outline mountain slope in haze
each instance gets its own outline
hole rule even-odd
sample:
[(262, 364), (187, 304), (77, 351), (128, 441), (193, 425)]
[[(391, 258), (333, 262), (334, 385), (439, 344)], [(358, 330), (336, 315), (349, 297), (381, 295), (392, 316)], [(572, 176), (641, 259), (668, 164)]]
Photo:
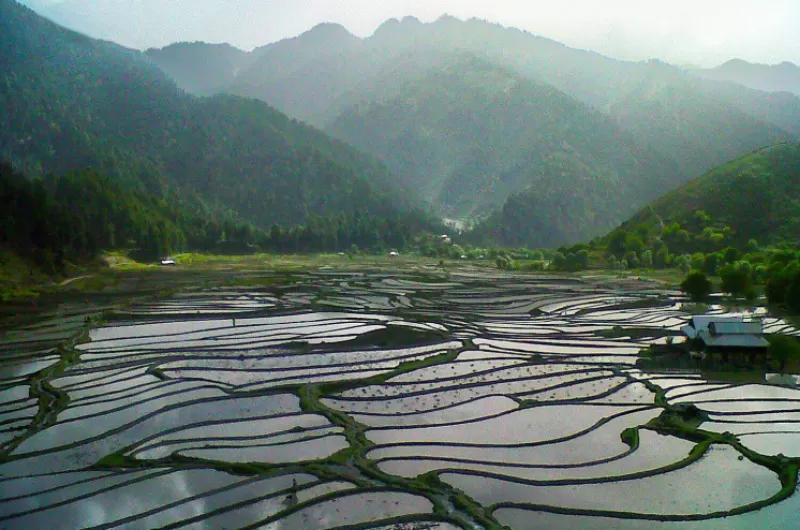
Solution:
[(202, 208), (205, 204), (268, 229), (272, 224), (289, 225), (303, 223), (312, 216), (360, 213), (399, 220), (411, 230), (427, 224), (427, 217), (415, 208), (409, 191), (398, 191), (389, 171), (376, 161), (310, 127), (297, 123), (262, 102), (227, 96), (199, 100), (184, 94), (143, 54), (108, 43), (93, 40), (53, 24), (11, 0), (0, 0), (0, 107), (9, 111), (0, 114), (0, 156), (32, 176), (63, 172), (91, 167), (136, 189), (163, 196), (178, 196)]
[(778, 127), (759, 121), (723, 101), (707, 96), (697, 84), (676, 68), (657, 61), (650, 61), (639, 85), (623, 97), (607, 106), (609, 115), (644, 145), (648, 145), (677, 161), (684, 175), (697, 175), (754, 149), (786, 141), (792, 135)]
[(705, 97), (719, 103), (732, 105), (740, 111), (766, 124), (771, 124), (791, 134), (796, 138), (800, 138), (800, 97), (788, 92), (777, 92), (767, 93), (728, 81), (707, 80), (702, 81), (700, 88)]
[[(405, 100), (426, 99), (429, 90), (423, 83), (409, 84), (449, 57), (466, 53), (541, 85), (549, 85), (605, 114), (633, 136), (643, 152), (657, 152), (677, 166), (671, 183), (678, 184), (717, 165), (758, 148), (793, 139), (800, 130), (800, 99), (755, 91), (703, 79), (657, 61), (638, 63), (615, 60), (595, 53), (575, 49), (529, 33), (477, 20), (461, 21), (449, 16), (426, 25), (413, 18), (387, 21), (369, 39), (357, 39), (340, 26), (322, 25), (296, 38), (271, 44), (252, 52), (262, 54), (225, 90), (267, 101), (290, 115), (322, 126), (385, 160), (416, 186), (418, 169), (435, 172), (429, 180), (437, 185), (426, 191), (438, 201), (438, 185), (451, 180), (451, 173), (469, 174), (469, 167), (483, 166), (482, 172), (491, 175), (508, 163), (485, 149), (482, 161), (472, 155), (474, 140), (460, 130), (463, 116), (438, 116), (439, 128), (458, 132), (442, 146), (431, 145), (430, 139), (415, 152), (415, 132), (399, 139), (395, 130), (375, 138), (375, 124), (388, 120), (394, 111), (398, 121), (409, 124), (414, 111), (395, 98), (398, 108), (393, 110), (385, 104), (402, 89)], [(449, 189), (490, 196), (486, 202), (497, 205), (497, 197), (518, 191), (521, 186), (498, 179), (495, 185), (475, 186), (471, 179)], [(481, 98), (475, 98), (470, 112), (486, 120), (486, 129), (494, 127), (491, 116), (481, 110)], [(402, 158), (393, 152), (397, 144), (406, 152)], [(385, 105), (382, 111), (373, 107), (378, 101)], [(445, 205), (459, 200), (434, 202)]]
[[(483, 216), (502, 206), (510, 195), (535, 185), (549, 188), (548, 200), (558, 201), (560, 196), (584, 194), (584, 211), (568, 210), (559, 215), (581, 217), (571, 224), (591, 233), (604, 229), (623, 218), (631, 209), (630, 202), (656, 196), (675, 185), (677, 167), (666, 158), (640, 147), (607, 117), (547, 85), (541, 85), (480, 59), (464, 54), (455, 54), (417, 79), (405, 79), (391, 89), (383, 89), (385, 99), (359, 104), (345, 112), (326, 130), (360, 148), (379, 157), (448, 215), (458, 217)], [(574, 186), (573, 171), (584, 177), (605, 182), (618, 190), (612, 203), (595, 202), (594, 187)], [(581, 236), (575, 230), (568, 230), (563, 234), (570, 239)]]
[(716, 233), (725, 238), (720, 245), (746, 248), (749, 240), (754, 239), (762, 246), (786, 242), (797, 243), (800, 239), (800, 144), (782, 144), (760, 150), (721, 166), (665, 195), (639, 211), (610, 236), (620, 233), (642, 234), (663, 239), (670, 245), (670, 237), (674, 242), (670, 247), (674, 251), (707, 250)]
[(800, 67), (790, 62), (785, 62), (775, 65), (768, 65), (752, 63), (739, 59), (733, 59), (715, 68), (709, 69), (703, 69), (692, 71), (697, 75), (709, 79), (733, 82), (754, 89), (767, 92), (790, 92), (800, 97)]
[[(423, 58), (426, 54), (466, 51), (538, 82), (551, 84), (565, 93), (614, 117), (625, 101), (647, 105), (651, 92), (642, 93), (643, 84), (675, 84), (682, 97), (668, 102), (662, 107), (650, 108), (648, 114), (638, 117), (639, 122), (651, 119), (673, 121), (692, 117), (694, 100), (707, 97), (703, 83), (695, 83), (697, 77), (676, 69), (654, 68), (653, 64), (619, 61), (591, 52), (570, 48), (560, 43), (525, 32), (474, 19), (465, 21), (446, 16), (432, 23), (424, 24), (413, 18), (387, 21), (369, 38), (362, 40), (346, 35), (344, 28), (326, 32), (316, 28), (295, 39), (283, 41), (261, 48), (295, 58), (290, 75), (272, 62), (256, 63), (239, 77), (231, 92), (265, 100), (298, 119), (310, 120), (319, 126), (329, 123), (341, 109), (335, 101), (348, 92), (359, 91), (366, 102), (376, 97), (360, 87), (372, 84), (371, 77), (381, 74), (410, 53)], [(754, 139), (744, 152), (773, 142), (772, 132), (760, 121), (771, 116), (763, 113), (748, 121), (747, 116), (735, 118), (742, 123), (743, 129), (710, 129), (714, 151), (725, 151), (750, 138)], [(712, 97), (716, 102), (712, 123), (726, 122), (728, 113), (747, 112), (735, 95), (723, 91)], [(790, 130), (800, 129), (800, 111), (780, 114), (780, 122), (771, 125)], [(712, 157), (702, 167), (697, 165), (685, 168), (689, 176), (716, 166), (724, 160)], [(694, 122), (679, 123), (682, 129), (694, 127)], [(683, 153), (669, 154), (679, 162), (684, 158)], [(681, 140), (668, 138), (667, 144), (677, 144)], [(631, 113), (626, 113), (619, 121), (624, 124)], [(328, 39), (329, 46), (319, 46), (322, 39)], [(759, 97), (768, 98), (769, 94), (761, 93)], [(659, 139), (647, 137), (650, 143)], [(637, 123), (640, 132), (644, 124)]]
[(369, 74), (364, 72), (364, 65), (371, 63), (361, 40), (352, 35), (342, 26), (335, 24), (321, 24), (299, 36), (255, 49), (252, 53), (253, 64), (225, 89), (227, 93), (259, 99), (267, 102), (291, 116), (308, 121), (318, 126), (323, 124), (310, 118), (324, 113), (331, 101), (348, 88), (356, 85)]
[(180, 87), (192, 94), (200, 96), (216, 95), (232, 83), (240, 73), (249, 67), (253, 59), (252, 54), (226, 44), (210, 44), (199, 42), (192, 43), (176, 43), (161, 49), (150, 49), (145, 52), (159, 68), (167, 72)]

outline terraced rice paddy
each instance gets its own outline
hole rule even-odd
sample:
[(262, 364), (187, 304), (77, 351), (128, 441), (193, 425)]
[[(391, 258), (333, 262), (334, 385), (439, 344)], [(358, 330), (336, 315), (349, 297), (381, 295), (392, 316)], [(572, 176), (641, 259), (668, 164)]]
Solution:
[[(321, 272), (264, 278), (263, 287), (187, 289), (166, 297), (134, 298), (99, 308), (62, 304), (33, 323), (4, 334), (0, 367), (0, 528), (109, 528), (454, 530), (459, 529), (634, 529), (797, 528), (798, 496), (794, 494), (800, 457), (800, 391), (759, 382), (709, 380), (700, 372), (648, 372), (637, 367), (639, 349), (675, 334), (686, 318), (679, 297), (651, 290), (647, 284), (458, 273), (423, 276), (385, 271), (357, 273)], [(787, 324), (765, 315), (768, 330), (795, 332)]]

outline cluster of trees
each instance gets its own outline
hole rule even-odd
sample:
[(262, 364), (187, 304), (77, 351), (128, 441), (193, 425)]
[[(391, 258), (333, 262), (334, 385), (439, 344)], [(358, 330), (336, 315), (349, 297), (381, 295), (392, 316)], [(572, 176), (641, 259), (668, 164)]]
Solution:
[(728, 253), (729, 262), (721, 265), (713, 272), (699, 267), (689, 273), (682, 283), (680, 288), (696, 301), (700, 301), (708, 297), (713, 287), (709, 277), (715, 274), (719, 277), (721, 291), (735, 297), (743, 297), (751, 300), (757, 298), (760, 285), (770, 304), (784, 307), (793, 312), (800, 312), (800, 251), (793, 249), (782, 249), (746, 255), (747, 259), (732, 261), (736, 255), (733, 251)]
[(383, 251), (391, 249), (404, 250), (415, 244), (415, 235), (432, 230), (429, 221), (414, 216), (400, 214), (385, 217), (373, 215), (365, 211), (358, 211), (354, 213), (342, 212), (325, 216), (312, 216), (305, 224), (289, 227), (274, 226), (255, 242), (261, 249), (281, 253), (334, 252), (354, 250)]
[(181, 250), (214, 238), (225, 229), (225, 223), (203, 222), (178, 208), (143, 192), (128, 190), (115, 181), (89, 171), (71, 173), (64, 176), (30, 180), (5, 163), (0, 163), (0, 207), (5, 213), (0, 219), (0, 247), (28, 257), (48, 272), (58, 272), (67, 261), (91, 259), (101, 250), (122, 248), (137, 249), (143, 256), (154, 257), (175, 250)]
[(0, 247), (28, 257), (49, 272), (58, 272), (66, 262), (91, 259), (102, 250), (125, 249), (133, 251), (137, 257), (151, 260), (170, 253), (187, 250), (223, 253), (246, 253), (260, 250), (291, 253), (342, 251), (354, 248), (375, 251), (392, 248), (405, 249), (412, 243), (416, 234), (429, 228), (424, 218), (399, 214), (393, 217), (379, 217), (364, 211), (311, 217), (306, 224), (287, 227), (275, 225), (268, 231), (230, 217), (191, 209), (177, 197), (160, 198), (91, 171), (74, 172), (58, 177), (30, 180), (5, 163), (0, 163), (0, 207), (5, 212), (0, 218)]
[[(735, 233), (730, 226), (713, 222), (712, 218), (704, 211), (698, 210), (693, 215), (690, 222), (650, 225), (644, 223), (620, 227), (605, 238), (593, 243), (599, 248), (606, 248), (606, 261), (610, 268), (653, 268), (660, 269), (673, 267), (688, 270), (692, 269), (703, 270), (710, 274), (715, 274), (721, 265), (735, 262), (741, 255), (740, 249), (735, 247)], [(760, 245), (754, 240), (750, 240), (746, 246), (747, 251), (757, 252)]]
[(800, 251), (785, 250), (777, 252), (772, 255), (764, 273), (765, 293), (769, 302), (775, 305), (783, 306), (795, 313), (800, 313)]

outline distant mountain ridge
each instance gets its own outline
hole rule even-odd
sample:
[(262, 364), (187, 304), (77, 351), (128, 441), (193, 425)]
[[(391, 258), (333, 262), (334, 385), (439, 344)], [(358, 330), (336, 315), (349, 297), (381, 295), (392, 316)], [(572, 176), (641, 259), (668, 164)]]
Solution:
[[(402, 86), (383, 91), (378, 101), (351, 106), (327, 130), (365, 151), (382, 157), (393, 171), (411, 183), (449, 217), (486, 217), (493, 210), (501, 209), (510, 195), (533, 188), (549, 190), (546, 199), (536, 206), (539, 215), (548, 215), (551, 227), (537, 235), (527, 230), (518, 230), (525, 238), (501, 239), (505, 243), (545, 246), (554, 241), (573, 241), (611, 227), (633, 210), (629, 204), (645, 197), (654, 198), (667, 190), (678, 166), (655, 151), (645, 149), (608, 117), (546, 84), (539, 84), (473, 55), (465, 54), (445, 60), (415, 79), (408, 79)], [(561, 197), (581, 195), (583, 208), (553, 208)], [(576, 174), (597, 184), (586, 186), (574, 178)]]
[(768, 92), (788, 92), (800, 97), (800, 66), (788, 61), (773, 65), (752, 63), (739, 59), (733, 59), (715, 68), (696, 70), (696, 74), (704, 78), (722, 81), (730, 81), (757, 90)]
[[(681, 164), (685, 178), (707, 170), (731, 158), (758, 147), (785, 140), (800, 130), (800, 99), (793, 97), (777, 101), (771, 94), (749, 92), (743, 99), (738, 91), (658, 62), (636, 63), (615, 60), (592, 52), (570, 48), (557, 42), (522, 31), (473, 19), (461, 21), (452, 17), (444, 17), (427, 25), (413, 18), (386, 21), (370, 38), (362, 39), (350, 35), (344, 27), (329, 24), (316, 27), (302, 35), (253, 50), (253, 55), (260, 57), (249, 70), (232, 80), (226, 91), (267, 101), (290, 115), (322, 127), (331, 124), (350, 104), (373, 101), (379, 96), (362, 87), (376, 85), (374, 81), (412, 54), (425, 63), (427, 57), (466, 52), (485, 59), (537, 82), (551, 84), (568, 95), (602, 111), (639, 137), (641, 142), (658, 149), (665, 138), (668, 145), (688, 148), (689, 152), (661, 150)], [(712, 103), (715, 108), (710, 123), (697, 123), (696, 101)], [(674, 122), (672, 129), (649, 133), (648, 122)], [(653, 99), (653, 88), (659, 86), (672, 97), (663, 102)], [(698, 144), (691, 136), (699, 127), (704, 140)], [(399, 84), (411, 72), (396, 69)], [(411, 63), (411, 71), (421, 69)]]

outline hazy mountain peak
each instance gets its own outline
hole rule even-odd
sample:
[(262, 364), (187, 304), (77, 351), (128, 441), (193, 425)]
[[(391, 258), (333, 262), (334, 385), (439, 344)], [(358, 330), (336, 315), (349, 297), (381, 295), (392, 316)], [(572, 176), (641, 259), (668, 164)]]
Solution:
[(402, 24), (409, 25), (421, 25), (422, 23), (419, 19), (413, 16), (405, 16), (401, 21)]
[(751, 65), (746, 61), (739, 58), (734, 58), (729, 60), (722, 64), (719, 68), (727, 68), (744, 66)]
[(449, 14), (444, 14), (438, 18), (435, 22), (435, 24), (458, 24), (463, 22), (462, 20), (456, 17)]
[(155, 48), (155, 47), (147, 49), (145, 53), (165, 52), (174, 51), (185, 51), (191, 49), (202, 47), (206, 47), (223, 51), (235, 53), (247, 53), (242, 50), (228, 43), (210, 43), (202, 41), (183, 41), (170, 44), (161, 48)]
[(329, 23), (322, 23), (315, 26), (310, 30), (301, 35), (301, 37), (314, 35), (315, 36), (323, 38), (337, 38), (342, 39), (357, 38), (352, 34), (343, 26), (341, 24), (333, 23)]
[(800, 67), (787, 61), (774, 65), (752, 63), (737, 58), (728, 61), (718, 67), (697, 72), (699, 76), (720, 81), (730, 81), (753, 89), (771, 92), (789, 92), (800, 96)]

